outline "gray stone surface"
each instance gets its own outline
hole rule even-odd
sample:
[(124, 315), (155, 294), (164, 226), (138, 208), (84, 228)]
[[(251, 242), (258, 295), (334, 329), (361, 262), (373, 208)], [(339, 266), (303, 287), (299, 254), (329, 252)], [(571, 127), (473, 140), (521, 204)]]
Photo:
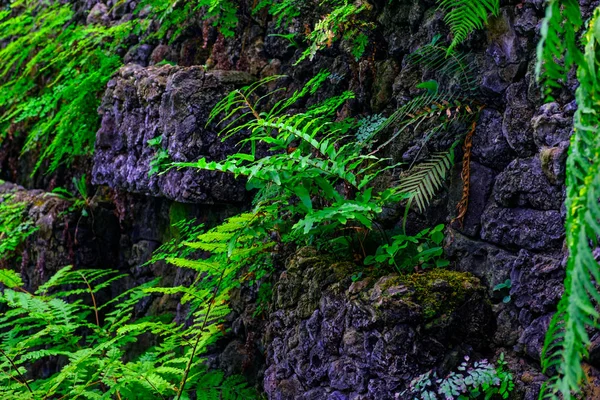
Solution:
[[(168, 66), (144, 68), (133, 63), (122, 68), (109, 83), (100, 110), (102, 117), (102, 125), (97, 135), (92, 176), (94, 183), (132, 192), (161, 196), (181, 202), (209, 204), (242, 202), (246, 197), (243, 182), (235, 182), (233, 177), (215, 172), (200, 171), (189, 168), (180, 170), (172, 169), (165, 173), (149, 176), (152, 161), (160, 150), (166, 151), (172, 162), (191, 162), (203, 158), (220, 160), (235, 151), (235, 139), (223, 143), (214, 126), (206, 127), (211, 109), (225, 94), (237, 87), (251, 82), (252, 78), (243, 72), (227, 71), (217, 71), (205, 72), (202, 67), (178, 67)], [(159, 137), (163, 139), (158, 146), (149, 146), (148, 141)]]
[(495, 181), (494, 196), (495, 201), (503, 207), (510, 208), (522, 207), (538, 210), (560, 210), (564, 201), (564, 192), (563, 188), (552, 184), (544, 172), (540, 156), (526, 159), (517, 159), (510, 163), (498, 176)]
[(264, 388), (270, 399), (349, 398), (380, 400), (401, 398), (410, 380), (434, 366), (442, 366), (447, 356), (458, 349), (472, 346), (479, 349), (493, 330), (493, 320), (483, 287), (476, 278), (464, 273), (435, 271), (411, 278), (390, 275), (374, 280), (352, 282), (350, 276), (357, 266), (320, 256), (312, 249), (306, 248), (301, 250), (291, 259), (276, 288), (267, 331), (267, 366)]
[[(386, 281), (375, 277), (352, 283), (347, 270), (332, 274), (331, 263), (316, 265), (295, 261), (275, 280), (274, 304), (264, 321), (253, 317), (256, 295), (253, 289), (241, 288), (231, 317), (231, 329), (210, 365), (248, 376), (273, 399), (384, 399), (400, 390), (416, 374), (432, 368), (454, 368), (458, 353), (508, 354), (519, 392), (514, 398), (535, 399), (543, 377), (539, 371), (539, 354), (547, 324), (561, 293), (564, 265), (564, 171), (573, 112), (574, 78), (568, 81), (569, 89), (556, 93), (556, 103), (544, 104), (534, 79), (535, 50), (545, 6), (542, 0), (503, 2), (499, 18), (491, 18), (488, 29), (473, 33), (458, 49), (469, 54), (481, 90), (472, 95), (478, 104), (484, 105), (473, 141), (469, 208), (463, 229), (449, 229), (445, 246), (452, 268), (477, 275), (483, 286), (473, 291), (474, 304), (465, 299), (465, 315), (453, 315), (430, 326), (421, 305), (403, 296), (404, 287), (391, 285), (397, 293), (386, 292)], [(366, 58), (357, 63), (345, 44), (323, 50), (314, 60), (291, 67), (302, 51), (275, 34), (289, 33), (271, 21), (243, 20), (236, 38), (228, 41), (198, 19), (180, 41), (143, 45), (135, 37), (124, 55), (128, 62), (140, 64), (123, 67), (109, 84), (101, 108), (102, 126), (98, 133), (92, 177), (97, 184), (110, 186), (118, 223), (106, 216), (111, 246), (115, 244), (115, 264), (139, 281), (152, 276), (164, 276), (167, 283), (189, 283), (190, 277), (162, 266), (137, 268), (163, 240), (171, 217), (170, 199), (197, 204), (198, 213), (211, 210), (206, 204), (246, 202), (243, 184), (223, 175), (180, 170), (148, 178), (147, 171), (158, 149), (147, 145), (147, 140), (163, 136), (162, 147), (174, 161), (192, 161), (202, 156), (219, 160), (234, 150), (233, 143), (221, 143), (214, 127), (204, 128), (209, 110), (226, 92), (255, 78), (282, 73), (290, 75), (279, 86), (294, 91), (324, 67), (335, 74), (309, 102), (296, 105), (298, 110), (343, 90), (353, 90), (357, 96), (340, 111), (339, 118), (377, 113), (391, 114), (400, 104), (421, 92), (414, 85), (433, 77), (407, 64), (405, 55), (430, 42), (435, 32), (449, 38), (448, 29), (432, 2), (401, 0), (377, 2), (373, 19), (378, 25)], [(40, 206), (51, 232), (28, 251), (27, 271), (46, 262), (49, 271), (69, 259), (69, 240), (62, 233), (73, 229), (74, 221), (66, 228), (50, 206)], [(459, 137), (446, 134), (428, 140), (413, 132), (402, 136), (385, 151), (397, 161), (420, 150), (421, 157), (447, 147)], [(87, 0), (81, 18), (103, 23), (129, 17), (136, 3)], [(424, 215), (410, 213), (409, 228), (451, 221), (457, 198), (441, 192)], [(5, 158), (6, 148), (0, 149), (2, 168), (24, 178), (28, 176), (25, 159)], [(292, 23), (290, 29), (298, 31), (315, 22), (310, 9)], [(457, 166), (448, 180), (449, 192), (459, 194), (463, 187)], [(512, 279), (511, 302), (501, 303), (505, 293), (492, 290), (507, 279)], [(600, 339), (595, 335), (590, 363), (600, 366)], [(61, 176), (38, 181), (49, 187), (71, 180)], [(182, 65), (143, 68), (167, 60)], [(390, 226), (402, 225), (402, 214), (394, 214)], [(98, 256), (95, 249), (82, 252), (88, 260)], [(495, 320), (477, 321), (477, 317), (491, 314)], [(443, 281), (433, 292), (444, 294)], [(588, 11), (596, 2), (584, 1)], [(199, 65), (205, 65), (214, 69), (206, 73)]]
[(491, 203), (486, 209), (482, 217), (482, 226), (481, 237), (488, 242), (514, 249), (523, 249), (542, 251), (560, 248), (564, 239), (564, 221), (559, 211), (543, 211), (520, 208), (503, 208)]

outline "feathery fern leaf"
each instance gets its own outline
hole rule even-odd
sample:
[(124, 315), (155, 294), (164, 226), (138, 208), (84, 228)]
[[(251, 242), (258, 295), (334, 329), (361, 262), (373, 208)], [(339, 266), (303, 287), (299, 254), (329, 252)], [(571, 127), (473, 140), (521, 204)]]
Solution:
[(420, 212), (424, 211), (435, 195), (437, 190), (442, 187), (444, 181), (449, 171), (452, 167), (454, 163), (454, 149), (452, 148), (449, 152), (434, 153), (430, 159), (422, 163), (416, 165), (405, 173), (400, 179), (399, 188), (400, 191), (411, 194), (410, 202), (415, 202)]
[[(569, 254), (566, 271), (565, 290), (548, 330), (542, 356), (544, 370), (556, 369), (557, 374), (544, 385), (540, 398), (563, 399), (575, 398), (585, 380), (585, 375), (581, 363), (588, 355), (590, 339), (587, 331), (589, 327), (599, 328), (597, 306), (600, 302), (600, 294), (597, 285), (600, 280), (600, 268), (595, 253), (600, 235), (600, 133), (600, 83), (597, 78), (600, 55), (600, 43), (597, 33), (600, 26), (600, 9), (596, 9), (584, 38), (585, 56), (581, 58), (572, 54), (567, 56), (578, 65), (577, 75), (580, 85), (576, 92), (578, 109), (574, 117), (574, 129), (567, 161), (566, 238)], [(545, 29), (570, 29), (565, 27), (574, 15), (565, 16), (564, 25), (551, 24)], [(550, 1), (549, 16), (556, 11), (557, 2)], [(544, 46), (552, 45), (552, 40), (547, 40)], [(565, 7), (574, 6), (567, 0)], [(573, 7), (568, 14), (575, 14)], [(553, 38), (554, 33), (548, 35)]]
[(441, 35), (436, 35), (429, 44), (421, 47), (408, 56), (408, 61), (416, 65), (420, 65), (430, 71), (434, 71), (438, 79), (446, 81), (451, 84), (455, 82), (458, 89), (468, 93), (476, 90), (478, 86), (475, 77), (474, 65), (467, 60), (468, 55), (459, 53), (455, 50), (445, 47), (441, 42)]
[(542, 23), (540, 31), (541, 37), (537, 50), (536, 75), (541, 82), (548, 100), (552, 101), (551, 90), (561, 87), (567, 80), (567, 76), (573, 65), (581, 66), (586, 62), (580, 49), (577, 37), (579, 31), (584, 25), (578, 0), (547, 0), (546, 15)]
[(495, 16), (499, 15), (499, 0), (439, 0), (440, 8), (446, 11), (445, 22), (449, 25), (454, 36), (453, 40), (448, 49), (450, 51), (466, 39), (471, 32), (476, 29), (482, 29), (487, 22), (489, 13)]
[(18, 288), (16, 287), (21, 287), (24, 285), (20, 275), (15, 272), (11, 270), (5, 269), (0, 269), (0, 283), (11, 289)]
[(9, 259), (16, 256), (27, 238), (38, 230), (38, 228), (26, 213), (29, 207), (28, 203), (24, 202), (16, 201), (13, 194), (4, 194), (0, 196), (0, 259)]

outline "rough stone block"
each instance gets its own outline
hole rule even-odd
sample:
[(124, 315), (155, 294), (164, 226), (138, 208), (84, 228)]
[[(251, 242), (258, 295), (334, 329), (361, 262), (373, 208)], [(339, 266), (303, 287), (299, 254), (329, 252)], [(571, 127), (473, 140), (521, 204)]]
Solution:
[[(164, 197), (181, 202), (206, 204), (240, 202), (244, 200), (246, 195), (242, 182), (222, 173), (201, 171), (191, 169), (171, 170), (163, 174), (149, 176), (152, 161), (159, 151), (166, 151), (171, 161), (190, 162), (204, 157), (219, 161), (235, 151), (235, 140), (222, 142), (214, 126), (206, 126), (211, 109), (223, 96), (235, 88), (249, 83), (253, 80), (248, 74), (234, 71), (217, 71), (205, 72), (202, 67), (174, 67), (169, 65), (144, 68), (137, 65), (127, 65), (121, 69), (109, 83), (99, 111), (102, 115), (102, 124), (97, 134), (93, 171), (93, 182), (132, 192)], [(161, 137), (159, 145), (149, 145), (147, 141)]]

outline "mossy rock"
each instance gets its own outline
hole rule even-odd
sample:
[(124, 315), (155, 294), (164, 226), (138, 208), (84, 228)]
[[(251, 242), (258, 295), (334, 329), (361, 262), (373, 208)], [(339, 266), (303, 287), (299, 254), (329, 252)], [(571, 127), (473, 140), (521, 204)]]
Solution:
[(479, 279), (468, 273), (438, 269), (422, 273), (414, 274), (402, 277), (403, 281), (412, 286), (414, 291), (413, 298), (418, 304), (422, 306), (424, 318), (432, 318), (446, 314), (452, 313), (458, 307), (464, 303), (470, 295), (479, 290), (483, 290)]
[(468, 273), (459, 272), (440, 269), (435, 269), (424, 272), (401, 276), (395, 275), (383, 277), (376, 283), (371, 294), (371, 299), (374, 300), (380, 297), (393, 297), (406, 303), (411, 303), (421, 308), (421, 313), (425, 319), (431, 319), (441, 316), (450, 314), (460, 306), (472, 295), (478, 291), (484, 290), (478, 278)]

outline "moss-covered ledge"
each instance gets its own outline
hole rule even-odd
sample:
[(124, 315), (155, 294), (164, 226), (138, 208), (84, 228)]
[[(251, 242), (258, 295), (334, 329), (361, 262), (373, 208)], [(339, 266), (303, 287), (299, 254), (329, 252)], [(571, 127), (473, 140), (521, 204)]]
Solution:
[[(472, 350), (485, 351), (494, 327), (490, 304), (485, 287), (472, 274), (439, 269), (408, 275), (389, 274), (383, 276), (381, 270), (365, 271), (363, 267), (328, 256), (321, 255), (313, 248), (303, 248), (290, 258), (274, 289), (266, 336), (263, 341), (267, 346), (267, 370), (265, 374), (265, 389), (270, 398), (299, 398), (300, 394), (309, 393), (316, 398), (328, 398), (325, 394), (338, 391), (350, 398), (388, 398), (390, 394), (402, 392), (411, 379), (434, 367), (445, 368), (448, 360)], [(364, 276), (359, 280), (355, 278), (360, 270)]]

